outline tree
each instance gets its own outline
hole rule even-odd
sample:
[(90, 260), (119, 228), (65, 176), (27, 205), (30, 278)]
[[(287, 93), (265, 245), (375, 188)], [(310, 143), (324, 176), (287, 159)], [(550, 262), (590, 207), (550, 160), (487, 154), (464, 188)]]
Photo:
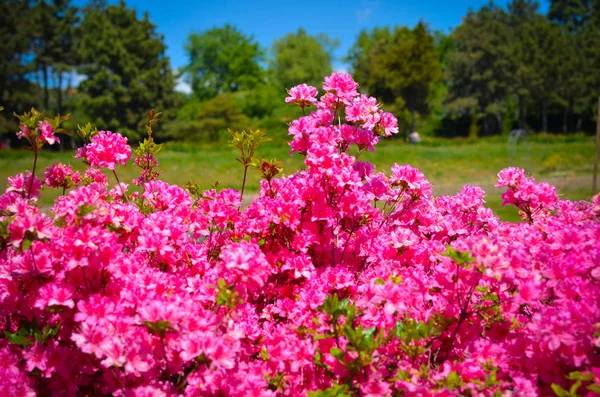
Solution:
[(533, 98), (538, 100), (541, 106), (542, 131), (546, 132), (549, 131), (548, 121), (549, 103), (558, 97), (561, 79), (568, 78), (570, 71), (565, 76), (564, 63), (564, 56), (569, 50), (566, 38), (559, 26), (540, 15), (536, 15), (532, 25), (532, 31), (534, 39), (532, 44), (535, 48), (536, 55), (533, 59), (531, 67), (538, 74), (539, 78), (536, 83), (532, 88), (532, 94)]
[(546, 19), (537, 13), (538, 4), (529, 0), (513, 0), (508, 6), (507, 23), (509, 27), (512, 47), (512, 58), (514, 74), (513, 86), (511, 92), (516, 96), (518, 105), (518, 115), (519, 128), (525, 129), (527, 122), (527, 112), (533, 95), (540, 94), (540, 88), (542, 84), (542, 75), (537, 67), (542, 63), (546, 63), (550, 54), (544, 54), (541, 45), (545, 39), (539, 33), (546, 33)]
[[(49, 2), (41, 0), (37, 2), (33, 8), (34, 34), (33, 48), (36, 71), (42, 74), (41, 84), (44, 92), (43, 101), (43, 108), (47, 111), (54, 110), (60, 114), (63, 109), (63, 86), (65, 75), (71, 71), (76, 63), (75, 45), (76, 37), (76, 25), (79, 19), (77, 8), (69, 5), (69, 0), (53, 0)], [(50, 89), (52, 85), (56, 94), (56, 104), (55, 109), (51, 109), (50, 100)]]
[[(379, 97), (387, 104), (403, 104), (410, 114), (410, 130), (414, 130), (416, 113), (424, 114), (428, 113), (431, 96), (434, 87), (442, 78), (440, 60), (435, 48), (433, 36), (429, 33), (424, 23), (420, 22), (412, 30), (406, 27), (396, 28), (389, 43), (382, 46), (381, 50), (374, 54), (367, 87), (369, 94)], [(408, 129), (405, 129), (405, 140), (408, 140)]]
[(290, 33), (284, 37), (274, 42), (272, 50), (273, 56), (272, 69), (276, 82), (285, 87), (289, 88), (298, 84), (305, 83), (315, 86), (319, 86), (322, 81), (323, 77), (330, 74), (332, 69), (331, 65), (333, 57), (333, 50), (338, 46), (339, 42), (335, 40), (331, 40), (327, 35), (323, 34), (315, 36), (308, 35), (304, 29), (300, 28), (296, 33)]
[(198, 141), (207, 140), (213, 142), (218, 141), (221, 134), (226, 133), (228, 128), (234, 130), (242, 130), (250, 127), (248, 118), (243, 114), (239, 103), (234, 94), (230, 93), (224, 93), (205, 101), (199, 101), (195, 96), (179, 109), (177, 118), (173, 122), (167, 123), (163, 137), (178, 140)]
[(507, 14), (503, 9), (491, 3), (475, 12), (471, 11), (464, 17), (463, 22), (452, 34), (455, 44), (455, 51), (450, 54), (446, 76), (449, 91), (447, 105), (447, 111), (452, 114), (468, 114), (472, 119), (473, 126), (479, 119), (483, 119), (484, 132), (488, 134), (499, 130), (503, 124), (502, 119), (507, 98), (511, 93), (515, 85), (514, 81), (515, 71), (513, 38), (507, 20)]
[(32, 5), (30, 1), (5, 0), (0, 3), (0, 105), (6, 108), (0, 114), (0, 133), (16, 132), (17, 124), (11, 113), (22, 113), (37, 104), (37, 88), (30, 77), (34, 69), (30, 54), (33, 35)]
[(142, 19), (138, 19), (135, 10), (127, 8), (122, 0), (118, 5), (107, 5), (102, 2), (94, 2), (84, 9), (84, 17), (81, 27), (81, 39), (78, 47), (81, 64), (77, 71), (85, 77), (79, 86), (79, 115), (91, 120), (98, 128), (117, 130), (131, 137), (137, 137), (145, 119), (147, 110), (152, 108), (163, 110), (173, 107), (177, 98), (174, 94), (175, 80), (169, 64), (169, 58), (165, 56), (166, 47), (162, 36), (157, 34), (155, 25), (150, 21), (147, 12)]
[(391, 42), (392, 34), (391, 30), (387, 27), (383, 28), (375, 28), (370, 32), (364, 29), (359, 34), (356, 41), (351, 48), (348, 55), (344, 60), (351, 63), (351, 71), (355, 80), (364, 88), (369, 81), (373, 64), (373, 59), (378, 52), (387, 44)]
[(263, 59), (264, 52), (252, 38), (247, 36), (231, 25), (226, 25), (221, 28), (215, 28), (199, 33), (194, 33), (190, 35), (185, 47), (189, 57), (189, 63), (185, 69), (188, 81), (191, 85), (194, 93), (199, 99), (210, 99), (221, 93), (251, 89), (263, 82), (263, 71), (260, 64)]
[(563, 25), (569, 32), (574, 32), (583, 28), (590, 23), (597, 23), (600, 16), (600, 3), (596, 0), (550, 0), (551, 5), (549, 11), (548, 16), (551, 20)]

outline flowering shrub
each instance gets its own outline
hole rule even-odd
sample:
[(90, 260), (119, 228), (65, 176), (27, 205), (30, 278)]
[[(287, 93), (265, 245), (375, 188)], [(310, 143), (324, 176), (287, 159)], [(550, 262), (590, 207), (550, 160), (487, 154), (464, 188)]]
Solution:
[[(373, 150), (379, 138), (398, 132), (395, 117), (380, 110), (375, 99), (359, 95), (351, 76), (335, 73), (325, 79), (325, 93), (317, 102), (314, 87), (302, 86), (290, 89), (289, 103), (317, 110), (290, 123), (291, 150), (305, 156), (306, 169), (277, 179), (278, 163), (249, 158), (248, 151), (263, 135), (234, 133), (234, 145), (240, 149), (245, 172), (253, 163), (263, 176), (259, 197), (242, 210), (240, 192), (230, 189), (201, 192), (191, 185), (186, 189), (159, 180), (156, 156), (161, 147), (152, 140), (152, 126), (158, 115), (149, 113), (148, 137), (135, 152), (142, 193), (132, 192), (124, 182), (113, 186), (97, 166), (115, 171), (115, 164), (127, 162), (132, 152), (122, 136), (85, 126), (78, 131), (87, 142), (77, 155), (91, 165), (82, 177), (63, 164), (47, 168), (42, 181), (33, 172), (9, 178), (10, 186), (0, 198), (0, 391), (9, 396), (179, 396), (353, 396), (494, 395), (519, 396), (592, 394), (600, 389), (600, 197), (590, 203), (559, 200), (553, 187), (530, 179), (519, 168), (500, 171), (497, 186), (506, 187), (504, 202), (519, 207), (525, 222), (505, 224), (485, 206), (483, 189), (467, 185), (455, 196), (434, 197), (426, 177), (410, 165), (394, 165), (389, 174), (376, 171), (374, 165), (356, 160), (366, 150)], [(58, 140), (40, 119), (24, 119), (19, 134), (39, 148)], [(66, 190), (47, 213), (35, 205), (42, 186)]]

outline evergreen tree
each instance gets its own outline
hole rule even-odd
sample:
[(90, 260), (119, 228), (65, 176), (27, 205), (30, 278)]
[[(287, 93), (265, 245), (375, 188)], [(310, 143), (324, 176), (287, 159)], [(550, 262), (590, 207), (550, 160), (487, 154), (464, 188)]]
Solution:
[(168, 59), (165, 54), (166, 47), (162, 37), (156, 31), (156, 26), (150, 21), (147, 12), (142, 19), (138, 19), (136, 11), (127, 7), (123, 1), (116, 5), (108, 5), (99, 1), (90, 4), (83, 11), (83, 19), (80, 32), (81, 36), (78, 45), (80, 64), (78, 71), (84, 78), (79, 85), (78, 116), (85, 120), (89, 120), (100, 129), (107, 129), (121, 132), (131, 137), (138, 137), (143, 127), (147, 110), (151, 108), (165, 110), (174, 106), (178, 97), (174, 94), (175, 80)]
[(405, 130), (405, 141), (408, 137), (409, 130), (414, 130), (415, 122), (417, 113), (423, 115), (428, 113), (430, 102), (434, 87), (443, 78), (439, 58), (435, 48), (433, 36), (429, 33), (424, 23), (420, 22), (412, 29), (401, 27), (395, 29), (388, 43), (384, 44), (373, 56), (369, 79), (366, 85), (369, 94), (382, 99), (384, 103), (396, 105), (396, 112), (408, 111), (410, 115), (410, 128)]
[[(45, 1), (37, 1), (33, 9), (34, 35), (33, 48), (36, 72), (42, 75), (38, 80), (43, 88), (43, 109), (50, 112), (62, 113), (63, 109), (63, 92), (66, 75), (71, 72), (76, 63), (75, 45), (77, 24), (79, 19), (77, 8), (69, 5), (69, 0), (59, 0)], [(52, 87), (55, 91), (56, 97), (54, 102), (55, 106), (51, 106), (50, 99), (50, 91)]]
[(32, 74), (34, 67), (30, 57), (33, 34), (32, 1), (4, 0), (0, 4), (0, 106), (4, 106), (4, 111), (0, 113), (0, 134), (14, 133), (18, 127), (12, 112), (21, 113), (37, 104), (38, 93), (36, 85), (32, 80)]
[(470, 11), (464, 19), (462, 24), (453, 32), (452, 36), (455, 42), (455, 51), (449, 56), (448, 63), (447, 78), (449, 90), (447, 109), (451, 114), (469, 114), (472, 120), (472, 125), (477, 125), (479, 120), (483, 118), (483, 127), (486, 134), (500, 131), (505, 113), (506, 100), (515, 87), (515, 49), (506, 11), (491, 3), (476, 11)]

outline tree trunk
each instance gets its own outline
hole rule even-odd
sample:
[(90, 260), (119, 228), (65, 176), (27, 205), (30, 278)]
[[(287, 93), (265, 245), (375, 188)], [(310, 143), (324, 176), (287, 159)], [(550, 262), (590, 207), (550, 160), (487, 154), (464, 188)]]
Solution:
[(579, 115), (577, 119), (575, 130), (576, 133), (581, 131), (583, 120), (581, 115)]
[(568, 134), (568, 116), (569, 108), (567, 105), (564, 109), (563, 116), (563, 134)]
[(59, 114), (62, 114), (62, 103), (63, 99), (62, 94), (63, 72), (61, 71), (60, 71), (56, 73), (58, 73), (57, 102), (57, 110)]
[(527, 108), (526, 105), (524, 98), (519, 97), (519, 120), (518, 124), (520, 129), (526, 129)]
[(469, 129), (469, 138), (473, 139), (477, 139), (478, 137), (478, 130), (479, 128), (477, 124), (477, 115), (475, 110), (473, 110), (471, 114), (471, 123)]
[(548, 131), (548, 124), (547, 105), (547, 98), (543, 96), (542, 103), (542, 128), (543, 132), (547, 133)]
[(411, 115), (411, 120), (410, 131), (407, 130), (405, 133), (404, 141), (405, 143), (408, 142), (409, 134), (413, 132), (415, 128), (415, 120), (414, 109), (412, 106), (408, 108)]
[(46, 64), (43, 64), (42, 73), (43, 71), (43, 76), (44, 96), (44, 109), (42, 110), (48, 111), (49, 109), (49, 102), (48, 81), (48, 68)]

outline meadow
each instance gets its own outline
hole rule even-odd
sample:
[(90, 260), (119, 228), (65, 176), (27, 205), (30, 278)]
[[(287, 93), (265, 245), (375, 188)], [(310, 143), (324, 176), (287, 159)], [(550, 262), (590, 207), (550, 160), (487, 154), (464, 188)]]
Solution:
[[(408, 145), (397, 139), (381, 141), (376, 147), (376, 153), (364, 152), (359, 159), (375, 164), (378, 171), (387, 172), (394, 163), (413, 165), (418, 168), (432, 184), (435, 195), (456, 194), (466, 183), (481, 186), (486, 192), (487, 205), (500, 215), (503, 220), (512, 221), (518, 220), (519, 216), (514, 207), (501, 207), (500, 190), (494, 187), (497, 173), (503, 168), (510, 166), (522, 167), (539, 181), (546, 181), (558, 187), (562, 198), (572, 200), (590, 200), (594, 150), (594, 138), (581, 135), (556, 135), (538, 134), (516, 147), (508, 145), (504, 137), (481, 138), (476, 140), (425, 138), (423, 143), (416, 145)], [(158, 157), (163, 181), (184, 186), (189, 182), (193, 182), (203, 189), (210, 189), (218, 181), (218, 188), (232, 187), (240, 189), (243, 171), (241, 166), (235, 159), (239, 154), (222, 139), (219, 143), (166, 143)], [(11, 149), (0, 151), (0, 189), (4, 190), (7, 185), (7, 177), (31, 168), (33, 157), (31, 151)], [(270, 159), (275, 158), (282, 161), (284, 174), (288, 175), (303, 167), (303, 156), (289, 154), (289, 147), (283, 138), (277, 138), (260, 146), (258, 154)], [(86, 165), (72, 157), (74, 153), (70, 151), (54, 151), (45, 149), (40, 154), (37, 171), (38, 177), (46, 167), (57, 161), (72, 165), (77, 169), (84, 170)], [(259, 187), (259, 173), (249, 170), (245, 201), (252, 199)], [(137, 176), (137, 169), (130, 164), (126, 167), (118, 167), (117, 172), (122, 181), (130, 180)], [(42, 194), (41, 203), (48, 207), (60, 193), (57, 189), (47, 189)]]

